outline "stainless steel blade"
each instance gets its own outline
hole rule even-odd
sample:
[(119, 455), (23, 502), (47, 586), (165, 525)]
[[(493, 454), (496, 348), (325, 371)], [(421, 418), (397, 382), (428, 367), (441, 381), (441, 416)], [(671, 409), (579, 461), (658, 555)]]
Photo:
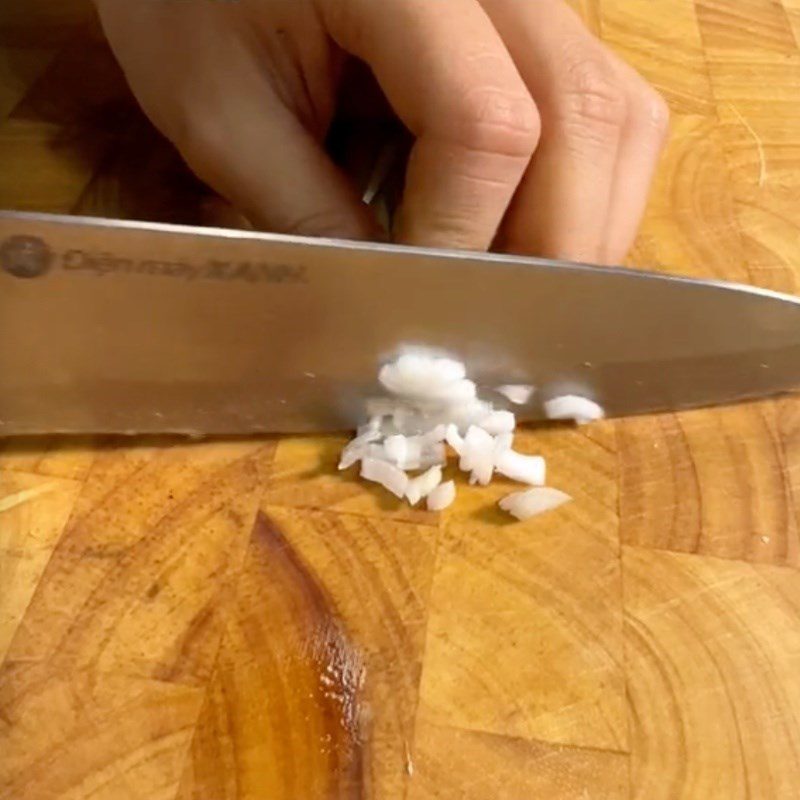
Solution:
[(736, 285), (523, 258), (286, 237), (266, 234), (0, 212), (0, 435), (51, 432), (177, 432), (200, 433), (299, 432), (348, 428), (361, 419), (363, 399), (375, 392), (378, 365), (405, 345), (425, 345), (461, 357), (483, 388), (510, 383), (534, 384), (539, 390), (522, 416), (538, 418), (542, 400), (568, 391), (591, 395), (613, 416), (728, 402), (800, 388), (800, 301), (792, 297)]

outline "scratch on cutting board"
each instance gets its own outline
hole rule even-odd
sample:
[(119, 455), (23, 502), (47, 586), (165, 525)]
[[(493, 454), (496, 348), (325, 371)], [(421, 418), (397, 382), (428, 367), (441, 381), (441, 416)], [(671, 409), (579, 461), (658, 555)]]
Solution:
[(34, 488), (25, 490), (0, 498), (0, 514), (28, 502), (36, 497), (48, 492), (54, 488), (55, 484), (51, 483), (47, 483)]
[(406, 772), (409, 778), (413, 777), (414, 771), (414, 766), (408, 742), (404, 741), (405, 756), (406, 764)]
[(759, 157), (759, 175), (758, 186), (762, 188), (767, 178), (766, 159), (762, 141), (755, 131), (752, 127), (736, 107), (731, 103), (727, 103), (740, 121), (748, 131), (756, 143)]

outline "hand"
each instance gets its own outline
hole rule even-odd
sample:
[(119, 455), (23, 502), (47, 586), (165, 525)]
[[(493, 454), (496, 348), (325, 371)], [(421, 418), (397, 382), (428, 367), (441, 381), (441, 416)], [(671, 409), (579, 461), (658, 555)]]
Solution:
[(640, 77), (592, 36), (563, 0), (148, 0), (96, 0), (105, 31), (141, 105), (161, 131), (174, 142), (191, 168), (259, 228), (308, 235), (369, 238), (377, 234), (376, 223), (347, 180), (330, 161), (321, 144), (333, 116), (343, 63), (348, 56), (358, 57), (370, 67), (395, 112), (416, 137), (407, 172), (398, 233), (400, 242), (484, 250), (496, 242), (509, 251), (601, 263), (621, 262), (634, 239), (668, 125), (665, 101)]

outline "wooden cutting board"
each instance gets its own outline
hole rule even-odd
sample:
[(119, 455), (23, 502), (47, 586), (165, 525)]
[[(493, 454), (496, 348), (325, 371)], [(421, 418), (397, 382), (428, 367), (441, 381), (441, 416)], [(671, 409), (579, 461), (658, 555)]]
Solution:
[[(369, 798), (500, 800), (774, 800), (800, 797), (800, 400), (786, 400), (521, 435), (523, 448), (548, 456), (553, 484), (574, 494), (575, 503), (528, 524), (508, 524), (491, 505), (506, 487), (462, 491), (457, 506), (441, 517), (400, 507), (377, 491), (335, 474), (341, 440), (326, 438), (190, 443), (174, 440), (44, 439), (0, 443), (0, 797), (4, 800), (183, 800)], [(673, 134), (632, 263), (796, 292), (800, 266), (800, 1), (790, 0), (583, 0), (587, 22), (666, 94), (674, 113)], [(0, 206), (200, 222), (208, 208), (196, 183), (136, 111), (100, 39), (74, 34), (82, 4), (53, 2), (3, 8), (0, 19)]]

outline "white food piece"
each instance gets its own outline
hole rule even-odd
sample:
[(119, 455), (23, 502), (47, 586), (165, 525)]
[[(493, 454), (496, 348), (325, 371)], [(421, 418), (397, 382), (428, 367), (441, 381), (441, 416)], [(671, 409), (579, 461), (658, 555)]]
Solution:
[(410, 479), (406, 491), (406, 497), (412, 506), (417, 504), (421, 499), (425, 498), (441, 484), (443, 475), (441, 466), (435, 466), (416, 478)]
[[(459, 392), (469, 391), (469, 382), (465, 380), (466, 370), (464, 365), (451, 359), (426, 356), (421, 354), (406, 354), (393, 363), (384, 365), (379, 372), (379, 382), (391, 393), (400, 396), (426, 398), (440, 398), (453, 391), (460, 396)], [(460, 390), (452, 388), (461, 386)]]
[(455, 424), (460, 432), (465, 432), (473, 425), (477, 425), (491, 414), (493, 410), (492, 405), (476, 399), (470, 403), (455, 405), (448, 408), (443, 412), (446, 416), (446, 422)]
[(408, 405), (401, 403), (396, 403), (392, 414), (391, 419), (396, 429), (403, 432), (411, 430), (414, 426), (411, 419), (416, 415), (416, 411)]
[(494, 469), (494, 454), (495, 442), (494, 438), (481, 428), (476, 426), (471, 426), (467, 432), (464, 442), (463, 452), (460, 459), (460, 470), (471, 472), (471, 483), (478, 483), (486, 486), (491, 480)]
[(452, 423), (447, 426), (446, 439), (447, 444), (455, 451), (457, 455), (461, 456), (464, 451), (464, 439), (460, 434), (458, 426)]
[(476, 399), (477, 395), (477, 388), (475, 382), (465, 379), (460, 381), (431, 388), (424, 396), (445, 404), (452, 405), (466, 403)]
[(450, 421), (447, 407), (440, 405), (432, 407), (426, 404), (413, 403), (409, 401), (397, 404), (391, 419), (383, 423), (384, 432), (390, 428), (394, 431), (408, 436), (417, 435), (424, 435), (427, 440), (435, 439), (442, 429), (446, 431), (446, 426)]
[(454, 481), (450, 481), (442, 483), (431, 492), (427, 498), (427, 508), (431, 511), (441, 511), (447, 508), (454, 502), (456, 495), (456, 489)]
[(384, 449), (388, 458), (398, 466), (404, 464), (407, 459), (409, 450), (408, 439), (402, 435), (395, 435), (387, 437), (384, 443)]
[(417, 479), (411, 479), (406, 490), (405, 498), (411, 506), (416, 506), (422, 497), (421, 491), (415, 482)]
[(466, 376), (466, 369), (464, 364), (453, 359), (445, 358), (437, 358), (432, 360), (433, 362), (430, 368), (442, 382), (449, 383), (463, 380)]
[(534, 387), (530, 385), (523, 385), (509, 384), (497, 387), (496, 391), (508, 399), (512, 404), (519, 405), (524, 405), (529, 402), (535, 391)]
[(541, 487), (511, 494), (500, 500), (499, 507), (521, 521), (557, 508), (570, 501), (571, 497), (558, 489), (547, 487)]
[[(405, 498), (414, 506), (426, 497), (429, 510), (441, 511), (455, 501), (456, 489), (453, 481), (443, 482), (443, 467), (446, 463), (448, 445), (459, 455), (459, 467), (470, 475), (471, 484), (489, 485), (495, 471), (509, 478), (538, 488), (512, 494), (501, 501), (501, 507), (522, 520), (557, 507), (571, 498), (556, 489), (544, 488), (547, 467), (543, 457), (521, 454), (513, 450), (516, 417), (512, 411), (496, 409), (478, 397), (476, 384), (467, 378), (464, 365), (449, 358), (435, 357), (419, 352), (407, 353), (381, 369), (379, 379), (391, 396), (367, 400), (368, 422), (359, 427), (356, 437), (344, 448), (338, 468), (345, 469), (361, 461), (361, 477), (380, 484), (399, 498)], [(553, 419), (573, 419), (584, 422), (603, 417), (603, 410), (593, 401), (574, 394), (549, 400), (545, 405), (546, 414)], [(497, 389), (510, 403), (523, 405), (535, 391), (533, 386), (507, 385)], [(412, 477), (408, 472), (418, 470), (422, 473)]]
[(432, 446), (426, 447), (422, 436), (406, 436), (398, 434), (387, 437), (383, 446), (386, 453), (386, 458), (403, 470), (422, 469), (424, 450), (430, 450)]
[(430, 421), (416, 408), (410, 405), (404, 404), (398, 404), (392, 417), (392, 423), (395, 430), (405, 435), (417, 435), (430, 427)]
[[(407, 438), (408, 451), (405, 463), (409, 466), (399, 465), (405, 469), (420, 469), (423, 458), (424, 451), (431, 446), (426, 445), (423, 436), (412, 436)], [(410, 466), (416, 464), (418, 466)]]
[(432, 356), (428, 354), (411, 352), (400, 356), (393, 365), (397, 374), (407, 379), (432, 378), (444, 382), (454, 382), (466, 378), (466, 370), (464, 364), (449, 358)]
[(338, 468), (339, 470), (343, 470), (347, 469), (363, 458), (368, 453), (368, 445), (380, 439), (380, 432), (369, 429), (355, 437), (343, 450)]
[(516, 426), (516, 422), (515, 415), (509, 411), (493, 411), (484, 419), (480, 423), (480, 427), (492, 436), (512, 432)]
[(510, 432), (508, 433), (502, 433), (495, 436), (494, 443), (494, 454), (496, 460), (499, 456), (499, 455), (511, 449), (513, 445), (514, 434)]
[(481, 428), (473, 425), (468, 430), (464, 440), (464, 444), (459, 466), (461, 470), (467, 472), (472, 471), (477, 463), (483, 460), (485, 456), (493, 457), (494, 440), (488, 433)]
[(439, 442), (423, 446), (420, 456), (418, 467), (407, 467), (410, 469), (426, 469), (432, 466), (439, 465), (444, 465), (446, 462), (446, 450), (443, 443)]
[(414, 470), (423, 468), (431, 464), (424, 465), (424, 450), (423, 441), (421, 436), (413, 436), (407, 438), (407, 453), (404, 461), (397, 464), (400, 468), (406, 470)]
[(544, 406), (545, 414), (549, 419), (558, 420), (572, 419), (579, 424), (583, 424), (603, 418), (604, 412), (601, 406), (592, 400), (576, 395), (565, 395), (545, 401)]
[(367, 480), (378, 483), (399, 498), (403, 498), (408, 487), (409, 479), (406, 473), (388, 462), (373, 458), (363, 458), (361, 466), (361, 477)]
[(384, 439), (390, 436), (395, 435), (401, 433), (394, 424), (390, 416), (382, 419), (380, 431), (382, 436)]
[(525, 455), (509, 449), (496, 456), (495, 463), (495, 469), (501, 474), (515, 481), (535, 486), (544, 486), (546, 478), (546, 460), (540, 456)]
[(359, 433), (349, 444), (354, 445), (366, 444), (377, 441), (381, 439), (381, 433), (379, 428), (370, 426), (365, 426), (365, 430)]
[(486, 486), (491, 482), (494, 471), (494, 461), (491, 453), (476, 459), (470, 477), (470, 483)]
[(338, 470), (341, 471), (348, 469), (358, 462), (361, 461), (365, 454), (365, 449), (348, 446), (342, 452), (338, 466)]
[(430, 416), (442, 411), (445, 407), (463, 405), (476, 400), (477, 396), (477, 386), (473, 381), (465, 379), (460, 381), (439, 385), (432, 382), (423, 386), (410, 388), (397, 393), (398, 399), (408, 404), (411, 409)]
[(376, 416), (369, 419), (368, 422), (360, 426), (357, 430), (357, 438), (364, 437), (368, 435), (373, 437), (370, 441), (376, 440), (380, 438), (381, 422), (382, 422), (381, 418)]
[(378, 443), (363, 444), (357, 447), (352, 448), (348, 446), (343, 452), (339, 466), (340, 470), (347, 469), (356, 463), (368, 458), (379, 461), (390, 462), (383, 445)]
[(365, 458), (371, 458), (383, 461), (391, 461), (386, 454), (383, 444), (379, 443), (371, 443), (366, 446), (366, 450), (362, 459)]
[(423, 447), (430, 445), (437, 444), (445, 441), (447, 433), (447, 426), (443, 423), (439, 423), (429, 431), (421, 435)]

